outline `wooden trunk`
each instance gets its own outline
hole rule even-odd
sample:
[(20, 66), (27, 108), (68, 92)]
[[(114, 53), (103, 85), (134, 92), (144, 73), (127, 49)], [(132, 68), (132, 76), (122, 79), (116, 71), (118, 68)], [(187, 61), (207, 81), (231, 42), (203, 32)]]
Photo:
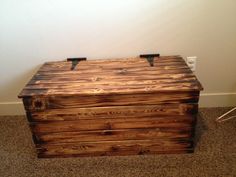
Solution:
[(153, 67), (145, 58), (114, 59), (106, 60), (96, 60), (80, 61), (75, 68), (71, 71), (72, 61), (48, 62), (44, 64), (29, 82), (22, 91), (19, 96), (23, 101), (36, 148), (39, 157), (60, 157), (83, 156), (124, 155), (131, 155), (165, 153), (180, 153), (193, 152), (194, 148), (194, 131), (198, 109), (199, 92), (202, 90), (202, 86), (184, 61), (180, 56), (154, 57)]

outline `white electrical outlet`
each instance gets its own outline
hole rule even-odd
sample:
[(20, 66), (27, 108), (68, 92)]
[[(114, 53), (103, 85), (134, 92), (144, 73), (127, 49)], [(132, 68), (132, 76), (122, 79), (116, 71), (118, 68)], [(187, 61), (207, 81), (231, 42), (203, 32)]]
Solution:
[(190, 69), (194, 72), (196, 69), (196, 65), (197, 57), (195, 56), (189, 56), (191, 57), (187, 57), (186, 62)]

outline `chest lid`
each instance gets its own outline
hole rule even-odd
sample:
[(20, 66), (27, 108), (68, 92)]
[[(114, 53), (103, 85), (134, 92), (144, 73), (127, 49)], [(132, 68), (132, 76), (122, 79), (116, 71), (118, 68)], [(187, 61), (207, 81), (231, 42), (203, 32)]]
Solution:
[(158, 92), (199, 91), (203, 89), (201, 85), (193, 73), (186, 64), (184, 60), (179, 56), (163, 56), (154, 58), (150, 67), (150, 62), (144, 58), (111, 59), (83, 60), (76, 64), (71, 61), (67, 61), (47, 62), (41, 66), (41, 67), (25, 87), (19, 95), (20, 98), (24, 97), (42, 95), (42, 96), (63, 95), (94, 95), (117, 94), (151, 93)]

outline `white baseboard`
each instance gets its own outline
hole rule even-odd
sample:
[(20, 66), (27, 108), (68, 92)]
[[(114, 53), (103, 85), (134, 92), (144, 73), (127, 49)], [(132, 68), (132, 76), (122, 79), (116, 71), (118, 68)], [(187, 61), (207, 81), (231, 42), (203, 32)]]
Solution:
[(236, 106), (236, 93), (204, 93), (200, 95), (200, 98), (199, 103), (200, 107), (232, 107)]
[[(201, 94), (199, 103), (200, 107), (229, 107), (236, 106), (236, 93), (204, 93), (202, 94)], [(22, 102), (0, 102), (0, 115), (23, 115), (25, 114), (23, 104)]]
[(21, 102), (0, 102), (0, 115), (23, 115), (25, 114), (24, 109), (23, 103)]

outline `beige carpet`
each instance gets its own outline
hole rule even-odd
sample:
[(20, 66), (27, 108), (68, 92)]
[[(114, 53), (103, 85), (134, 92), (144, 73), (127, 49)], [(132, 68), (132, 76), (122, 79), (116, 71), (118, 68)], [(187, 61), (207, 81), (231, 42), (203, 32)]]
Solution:
[(37, 160), (26, 119), (24, 116), (4, 117), (0, 117), (0, 177), (66, 177), (80, 176), (93, 177), (97, 176), (106, 177), (152, 177), (156, 176), (161, 177), (217, 177), (236, 177), (236, 119), (218, 125), (214, 121), (215, 118), (229, 109), (225, 108), (209, 108), (207, 109), (201, 109), (200, 111), (197, 129), (196, 131), (197, 141), (196, 149), (194, 154), (174, 155), (156, 155), (136, 156), (81, 158), (70, 158), (48, 159), (38, 159)]

